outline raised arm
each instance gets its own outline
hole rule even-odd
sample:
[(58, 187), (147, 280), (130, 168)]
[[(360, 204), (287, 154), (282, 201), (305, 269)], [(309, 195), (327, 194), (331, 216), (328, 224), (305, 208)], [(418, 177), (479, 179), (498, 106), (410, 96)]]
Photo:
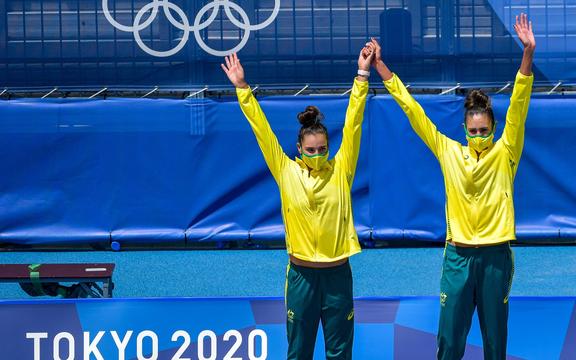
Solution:
[(365, 74), (357, 76), (354, 82), (346, 114), (345, 122), (343, 130), (343, 136), (341, 145), (335, 157), (335, 161), (345, 170), (348, 175), (350, 186), (354, 177), (360, 146), (363, 117), (368, 89), (368, 74), (373, 56), (373, 50), (365, 48), (359, 53), (358, 64), (359, 73)]
[(522, 60), (519, 71), (516, 76), (514, 87), (506, 117), (506, 122), (502, 137), (502, 141), (510, 153), (513, 159), (516, 163), (519, 161), (523, 148), (524, 141), (525, 125), (530, 99), (533, 81), (532, 66), (536, 44), (534, 35), (532, 29), (532, 23), (527, 20), (526, 13), (516, 17), (516, 21), (514, 28), (524, 48)]
[(246, 117), (255, 135), (266, 162), (277, 183), (279, 183), (281, 170), (287, 162), (288, 158), (283, 151), (264, 114), (257, 101), (254, 97), (250, 88), (245, 80), (243, 67), (235, 53), (225, 58), (226, 65), (221, 64), (221, 66), (231, 82), (236, 88), (239, 103), (242, 111)]
[(438, 159), (447, 142), (447, 137), (438, 131), (435, 125), (426, 115), (423, 109), (410, 94), (399, 78), (393, 73), (389, 69), (383, 61), (381, 57), (381, 48), (377, 41), (373, 38), (367, 45), (373, 47), (375, 52), (374, 59), (372, 64), (382, 79), (388, 91), (406, 114), (413, 129), (417, 134), (431, 150)]

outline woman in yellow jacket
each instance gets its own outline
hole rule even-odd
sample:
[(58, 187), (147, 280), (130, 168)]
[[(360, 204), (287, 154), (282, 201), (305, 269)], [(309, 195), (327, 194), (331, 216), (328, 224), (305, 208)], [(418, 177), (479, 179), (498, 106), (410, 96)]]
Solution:
[(302, 126), (298, 135), (297, 148), (300, 156), (292, 160), (284, 153), (265, 116), (244, 78), (244, 71), (236, 54), (226, 58), (222, 67), (231, 82), (235, 86), (240, 106), (252, 128), (265, 160), (280, 190), (287, 249), (290, 259), (286, 280), (286, 301), (288, 345), (288, 359), (312, 359), (319, 321), (322, 321), (327, 359), (350, 359), (352, 355), (354, 316), (352, 290), (352, 278), (348, 258), (361, 251), (352, 216), (351, 191), (360, 145), (362, 120), (368, 88), (368, 76), (373, 54), (364, 48), (359, 56), (358, 63), (359, 70), (353, 86), (346, 115), (341, 146), (333, 159), (328, 159), (329, 146), (327, 129), (322, 123), (322, 115), (316, 107), (310, 106), (297, 116)]
[(533, 78), (531, 70), (535, 44), (532, 28), (525, 14), (521, 14), (514, 27), (524, 47), (522, 62), (517, 74), (502, 136), (498, 141), (493, 142), (496, 123), (489, 99), (482, 91), (475, 90), (469, 93), (466, 100), (464, 129), (469, 145), (464, 146), (440, 133), (396, 75), (391, 72), (381, 60), (379, 44), (374, 40), (367, 45), (375, 51), (374, 64), (387, 89), (406, 114), (413, 129), (431, 150), (439, 161), (444, 177), (446, 200), (447, 241), (444, 258), (440, 294), (441, 309), (438, 336), (438, 359), (459, 359), (463, 357), (473, 314), (477, 307), (483, 339), (484, 359), (506, 359), (508, 300), (513, 274), (513, 256), (508, 242), (515, 239), (515, 225), (513, 199), (513, 183), (524, 142), (524, 127), (529, 105)]

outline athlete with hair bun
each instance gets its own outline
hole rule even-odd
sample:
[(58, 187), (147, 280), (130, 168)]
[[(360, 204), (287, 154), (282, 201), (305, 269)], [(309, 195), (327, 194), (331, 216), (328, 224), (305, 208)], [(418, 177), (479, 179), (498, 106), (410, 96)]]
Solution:
[(438, 334), (438, 359), (459, 359), (463, 357), (474, 311), (477, 309), (483, 340), (485, 359), (505, 359), (507, 342), (508, 298), (514, 273), (513, 256), (509, 242), (516, 239), (513, 197), (513, 184), (524, 143), (524, 131), (533, 81), (532, 64), (536, 44), (531, 25), (524, 13), (517, 18), (514, 28), (524, 48), (523, 58), (517, 74), (502, 136), (497, 142), (493, 141), (496, 124), (489, 97), (479, 90), (471, 91), (466, 98), (464, 129), (469, 146), (464, 146), (440, 133), (397, 76), (390, 71), (381, 59), (379, 44), (374, 39), (366, 46), (375, 52), (373, 65), (382, 78), (387, 89), (406, 114), (413, 129), (435, 155), (440, 164), (445, 182), (447, 235), (440, 289), (440, 318)]
[(244, 71), (236, 54), (225, 58), (226, 65), (222, 64), (222, 68), (236, 89), (239, 103), (253, 130), (265, 160), (280, 190), (283, 217), (286, 233), (286, 245), (290, 260), (286, 277), (286, 302), (288, 347), (287, 359), (313, 359), (318, 323), (322, 321), (327, 359), (352, 359), (354, 316), (351, 268), (348, 261), (349, 257), (361, 251), (354, 225), (352, 214), (351, 191), (359, 152), (363, 117), (368, 87), (368, 79), (373, 53), (364, 47), (358, 58), (358, 73), (353, 86), (346, 115), (341, 146), (333, 159), (328, 159), (328, 131), (322, 122), (323, 116), (315, 106), (309, 106), (297, 116), (301, 125), (296, 146), (300, 155), (293, 161), (284, 153), (265, 116), (244, 78)]

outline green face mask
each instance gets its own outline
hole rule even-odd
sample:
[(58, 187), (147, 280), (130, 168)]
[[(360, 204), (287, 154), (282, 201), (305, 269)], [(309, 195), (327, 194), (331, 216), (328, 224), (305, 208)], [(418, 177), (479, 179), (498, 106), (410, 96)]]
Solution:
[(494, 127), (490, 134), (486, 136), (477, 135), (473, 136), (470, 135), (465, 126), (466, 137), (468, 141), (468, 146), (477, 152), (481, 153), (488, 148), (493, 144), (494, 134)]
[(328, 160), (329, 153), (327, 150), (325, 153), (313, 155), (308, 155), (302, 152), (301, 154), (301, 158), (306, 165), (311, 168), (315, 170), (320, 170)]

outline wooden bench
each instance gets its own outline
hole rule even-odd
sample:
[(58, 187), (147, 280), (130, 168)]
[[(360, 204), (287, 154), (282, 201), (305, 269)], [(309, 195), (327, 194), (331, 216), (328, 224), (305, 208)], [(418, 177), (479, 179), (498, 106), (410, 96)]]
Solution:
[[(116, 264), (111, 263), (58, 263), (60, 264), (0, 264), (0, 282), (7, 282), (30, 283), (37, 281), (41, 283), (54, 282), (77, 282), (88, 290), (93, 286), (96, 290), (96, 295), (106, 298), (112, 297), (112, 293), (114, 286), (112, 279), (112, 275)], [(31, 271), (36, 272), (34, 281), (31, 276)], [(97, 283), (102, 282), (102, 287), (97, 286)], [(32, 265), (35, 270), (29, 268)]]

